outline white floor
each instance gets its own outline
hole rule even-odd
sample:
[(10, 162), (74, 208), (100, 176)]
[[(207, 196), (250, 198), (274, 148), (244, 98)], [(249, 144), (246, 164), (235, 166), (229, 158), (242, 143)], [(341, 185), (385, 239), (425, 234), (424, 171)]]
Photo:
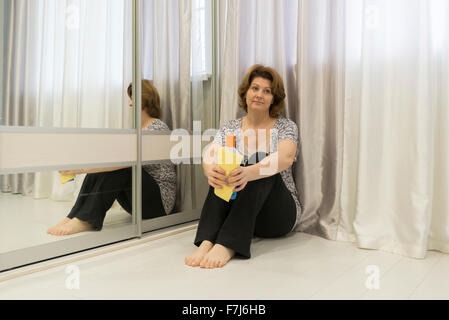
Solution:
[[(35, 200), (29, 196), (15, 195), (4, 193), (0, 193), (0, 253), (31, 247), (60, 240), (63, 238), (47, 234), (46, 232), (49, 228), (65, 218), (69, 213), (74, 203), (72, 202), (59, 202), (48, 199)], [(115, 227), (130, 224), (132, 220), (131, 216), (116, 203), (108, 212), (104, 221), (104, 230)], [(83, 233), (63, 237), (65, 238), (83, 236)]]
[[(252, 248), (252, 258), (248, 260), (234, 259), (222, 269), (208, 270), (184, 266), (184, 257), (194, 249), (192, 242), (195, 235), (195, 229), (187, 232), (78, 262), (74, 265), (79, 271), (79, 289), (67, 289), (74, 275), (66, 265), (0, 283), (0, 299), (130, 299), (205, 300), (278, 299), (289, 300), (312, 299), (449, 299), (449, 255), (436, 252), (429, 252), (426, 259), (418, 260), (374, 250), (362, 250), (349, 243), (331, 241), (299, 232), (279, 240), (255, 239)], [(368, 289), (367, 284), (375, 284), (370, 266), (375, 266), (379, 272), (379, 289)]]

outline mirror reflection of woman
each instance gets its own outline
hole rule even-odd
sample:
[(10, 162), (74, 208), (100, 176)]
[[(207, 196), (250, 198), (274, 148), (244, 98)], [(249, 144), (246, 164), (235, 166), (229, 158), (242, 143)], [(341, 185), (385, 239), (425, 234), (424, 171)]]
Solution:
[[(284, 106), (285, 93), (282, 79), (274, 69), (255, 64), (247, 73), (239, 89), (240, 105), (247, 113), (245, 117), (227, 122), (218, 132), (213, 143), (203, 158), (203, 169), (210, 185), (210, 189), (204, 204), (194, 243), (198, 248), (191, 254), (185, 258), (185, 263), (191, 267), (214, 268), (224, 267), (235, 255), (245, 258), (251, 258), (250, 247), (253, 236), (264, 238), (273, 238), (287, 235), (295, 228), (301, 211), (291, 168), (296, 156), (298, 140), (298, 128), (294, 122), (281, 116)], [(234, 135), (237, 149), (245, 156), (245, 164), (235, 170), (227, 177), (224, 171), (217, 164), (217, 151), (219, 147), (225, 147), (227, 135)], [(214, 195), (214, 188), (220, 189), (224, 185), (236, 187), (237, 197), (229, 203)], [(250, 143), (250, 131), (263, 133), (255, 136), (255, 143)]]
[[(56, 225), (48, 229), (47, 233), (59, 236), (68, 235), (91, 230), (101, 230), (106, 213), (116, 200), (128, 213), (132, 215), (132, 167), (117, 167), (111, 168), (60, 171), (62, 175), (68, 175), (87, 174), (84, 181), (75, 204), (68, 216)], [(142, 219), (149, 219), (164, 216), (171, 213), (175, 203), (176, 181), (176, 172), (173, 163), (142, 165)], [(142, 80), (142, 115), (141, 126), (142, 130), (157, 131), (165, 131), (169, 130), (168, 126), (159, 119), (161, 115), (160, 100), (158, 92), (149, 80)], [(127, 91), (129, 98), (132, 99), (132, 85), (130, 85)], [(133, 106), (131, 100), (129, 106)]]

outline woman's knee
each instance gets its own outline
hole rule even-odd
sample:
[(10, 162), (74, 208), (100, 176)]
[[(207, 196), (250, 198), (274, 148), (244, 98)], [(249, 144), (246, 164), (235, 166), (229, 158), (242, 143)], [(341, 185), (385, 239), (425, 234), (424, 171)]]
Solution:
[(277, 238), (282, 237), (287, 235), (292, 231), (293, 225), (293, 224), (287, 224), (283, 226), (256, 226), (255, 230), (254, 235), (261, 238)]
[(284, 211), (285, 215), (281, 215), (283, 210), (278, 211), (276, 215), (263, 216), (259, 216), (256, 222), (255, 231), (255, 235), (262, 238), (276, 238), (284, 236), (291, 232), (296, 222), (296, 213), (292, 210)]

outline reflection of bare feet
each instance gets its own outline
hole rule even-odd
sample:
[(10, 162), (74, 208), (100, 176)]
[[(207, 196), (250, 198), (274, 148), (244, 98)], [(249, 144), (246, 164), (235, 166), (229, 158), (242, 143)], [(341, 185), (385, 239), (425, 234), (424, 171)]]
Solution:
[(201, 262), (200, 265), (201, 268), (206, 268), (210, 269), (215, 268), (222, 268), (235, 255), (235, 251), (227, 248), (219, 244), (215, 244), (213, 248), (208, 252)]
[(210, 250), (213, 246), (212, 242), (206, 240), (201, 243), (201, 244), (195, 251), (185, 258), (185, 264), (189, 266), (195, 267), (199, 266), (201, 261), (204, 257)]
[(71, 220), (70, 218), (66, 218), (54, 226), (48, 229), (47, 232), (49, 234), (55, 234), (55, 232), (58, 228)]
[(65, 235), (69, 235), (85, 231), (93, 230), (93, 226), (90, 224), (86, 222), (82, 221), (77, 218), (73, 218), (65, 223), (58, 226), (53, 227), (52, 229), (52, 233), (50, 234), (61, 236)]

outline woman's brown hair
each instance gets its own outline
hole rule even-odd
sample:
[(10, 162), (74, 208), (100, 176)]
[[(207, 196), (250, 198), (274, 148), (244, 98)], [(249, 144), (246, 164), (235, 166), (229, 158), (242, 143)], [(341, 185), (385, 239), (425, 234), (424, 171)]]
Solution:
[[(153, 118), (160, 119), (161, 115), (160, 98), (159, 94), (157, 90), (153, 85), (151, 81), (144, 79), (141, 86), (142, 98), (142, 108), (149, 116)], [(127, 89), (128, 96), (132, 99), (132, 82)]]
[(260, 77), (271, 81), (271, 88), (273, 96), (273, 102), (270, 108), (270, 117), (275, 118), (281, 115), (285, 107), (285, 97), (286, 97), (283, 80), (280, 76), (277, 71), (272, 68), (268, 67), (258, 64), (256, 64), (250, 68), (244, 77), (242, 82), (238, 90), (239, 98), (239, 106), (247, 112), (248, 112), (248, 107), (246, 103), (246, 95), (252, 83), (255, 78)]

